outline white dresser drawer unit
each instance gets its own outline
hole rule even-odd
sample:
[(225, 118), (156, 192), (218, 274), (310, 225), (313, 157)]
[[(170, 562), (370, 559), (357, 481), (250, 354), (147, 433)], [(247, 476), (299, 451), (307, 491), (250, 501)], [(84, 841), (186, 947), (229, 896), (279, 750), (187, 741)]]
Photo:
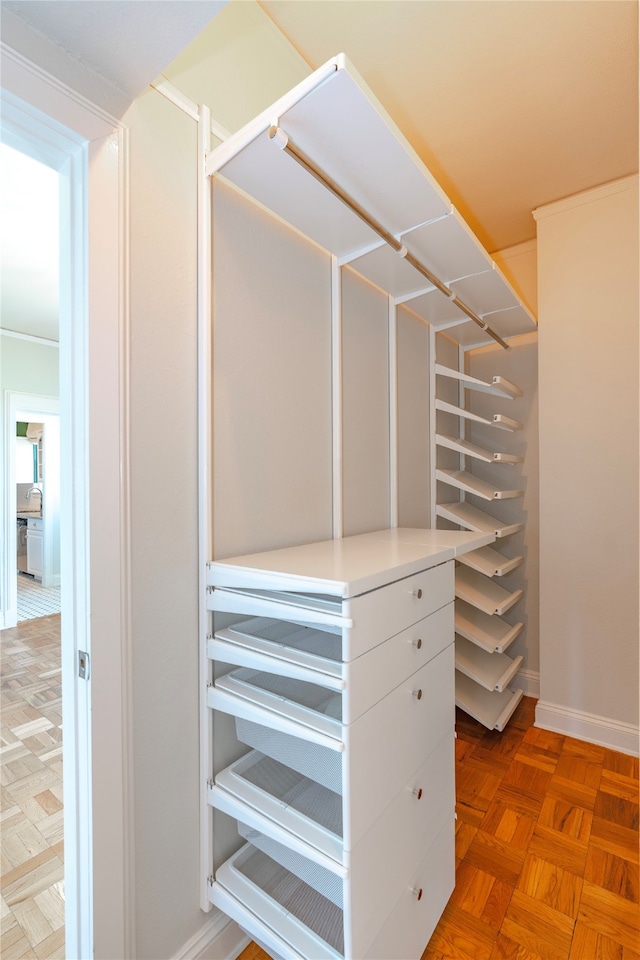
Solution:
[(429, 544), (356, 537), (212, 563), (207, 568), (207, 609), (239, 618), (236, 623), (215, 629), (207, 640), (207, 657), (221, 666), (206, 691), (207, 706), (234, 718), (237, 740), (250, 751), (209, 780), (207, 803), (236, 821), (243, 846), (215, 870), (208, 899), (234, 919), (273, 956), (289, 960), (366, 960), (419, 960), (454, 884), (454, 556), (478, 545), (478, 534), (456, 535), (448, 546), (445, 532), (435, 532)]

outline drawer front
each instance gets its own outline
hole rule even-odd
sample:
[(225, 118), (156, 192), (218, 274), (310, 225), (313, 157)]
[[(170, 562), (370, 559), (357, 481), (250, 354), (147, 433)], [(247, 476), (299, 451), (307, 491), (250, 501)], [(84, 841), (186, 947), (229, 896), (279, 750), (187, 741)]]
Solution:
[(397, 795), (352, 852), (349, 861), (349, 883), (345, 889), (346, 902), (345, 922), (354, 957), (364, 957), (382, 923), (413, 879), (414, 872), (435, 840), (443, 824), (453, 822), (455, 805), (453, 732), (440, 741), (422, 766)]
[(380, 644), (358, 659), (344, 666), (346, 689), (343, 698), (343, 722), (348, 725), (362, 715), (403, 681), (420, 669), (454, 640), (454, 604), (451, 602), (417, 623)]
[(344, 631), (343, 656), (344, 660), (351, 660), (359, 656), (454, 600), (454, 563), (450, 561), (418, 574), (390, 584), (378, 590), (344, 601), (342, 614), (353, 622), (353, 627)]
[(345, 751), (343, 755), (343, 798), (345, 803), (344, 848), (351, 851), (398, 792), (398, 785), (405, 784), (441, 740), (454, 729), (454, 647), (452, 642), (449, 646), (351, 725), (344, 727)]
[[(453, 890), (455, 881), (454, 823), (453, 816), (450, 823), (444, 824), (423, 860), (414, 872), (393, 909), (366, 955), (367, 960), (420, 960), (424, 951)], [(354, 954), (351, 960), (361, 955)], [(416, 894), (421, 891), (420, 900)]]

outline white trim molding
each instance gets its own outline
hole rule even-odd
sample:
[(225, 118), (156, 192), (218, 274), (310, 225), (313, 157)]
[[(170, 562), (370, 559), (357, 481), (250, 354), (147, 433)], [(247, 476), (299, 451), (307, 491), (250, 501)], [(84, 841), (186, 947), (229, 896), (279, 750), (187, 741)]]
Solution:
[(539, 700), (536, 709), (535, 726), (634, 756), (639, 756), (640, 738), (640, 730), (638, 726)]
[(532, 211), (533, 218), (537, 221), (579, 206), (612, 196), (630, 189), (637, 188), (639, 180), (638, 174), (634, 174), (600, 185), (539, 207)]
[(235, 960), (249, 943), (250, 939), (238, 925), (222, 913), (216, 910), (200, 929), (183, 946), (174, 956), (171, 960)]
[(540, 675), (539, 671), (522, 669), (518, 671), (516, 679), (513, 683), (518, 687), (522, 688), (525, 696), (534, 698), (539, 700), (540, 694)]

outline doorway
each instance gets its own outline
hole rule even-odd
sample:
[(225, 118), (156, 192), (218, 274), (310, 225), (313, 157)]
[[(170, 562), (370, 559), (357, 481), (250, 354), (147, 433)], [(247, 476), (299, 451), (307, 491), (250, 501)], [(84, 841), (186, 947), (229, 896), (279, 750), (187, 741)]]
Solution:
[[(61, 245), (60, 362), (61, 479), (62, 554), (62, 696), (65, 711), (64, 784), (65, 953), (71, 958), (132, 957), (130, 854), (133, 839), (128, 685), (124, 682), (129, 673), (127, 427), (122, 411), (126, 408), (126, 314), (124, 288), (125, 219), (125, 131), (113, 120), (9, 48), (2, 47), (2, 141), (53, 168), (60, 176)], [(7, 490), (2, 497), (2, 531), (5, 544), (16, 515), (7, 511)], [(0, 600), (7, 603), (7, 562), (3, 556), (0, 584)], [(3, 448), (7, 441), (7, 408), (3, 416)], [(85, 664), (84, 676), (79, 677), (79, 659)], [(90, 222), (100, 226), (92, 234)]]

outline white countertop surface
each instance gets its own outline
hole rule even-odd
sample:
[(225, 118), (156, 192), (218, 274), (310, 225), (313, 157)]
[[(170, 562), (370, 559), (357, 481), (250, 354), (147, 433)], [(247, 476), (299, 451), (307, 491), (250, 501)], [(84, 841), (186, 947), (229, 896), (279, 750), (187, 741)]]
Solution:
[(355, 596), (402, 578), (410, 576), (491, 542), (494, 536), (482, 533), (451, 531), (437, 531), (405, 528), (397, 530), (384, 530), (341, 539), (330, 540), (226, 559), (208, 564), (207, 585), (219, 588), (277, 590), (318, 593), (343, 598)]

